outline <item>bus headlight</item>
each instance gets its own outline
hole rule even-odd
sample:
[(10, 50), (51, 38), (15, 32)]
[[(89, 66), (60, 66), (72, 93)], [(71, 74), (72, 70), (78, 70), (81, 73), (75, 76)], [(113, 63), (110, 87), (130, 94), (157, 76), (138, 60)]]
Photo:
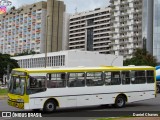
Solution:
[(17, 102), (24, 102), (24, 100), (22, 99), (17, 99)]

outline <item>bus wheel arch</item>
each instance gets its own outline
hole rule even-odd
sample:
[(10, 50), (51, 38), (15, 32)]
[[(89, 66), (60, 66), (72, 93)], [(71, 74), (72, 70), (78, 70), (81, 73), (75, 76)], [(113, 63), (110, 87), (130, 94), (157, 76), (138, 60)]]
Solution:
[(55, 108), (59, 106), (59, 105), (58, 101), (54, 98), (50, 98), (48, 99), (44, 102), (43, 109), (44, 112), (53, 112), (57, 109)]
[(120, 94), (116, 96), (118, 97), (115, 98), (115, 102), (114, 105), (116, 108), (120, 108), (124, 107), (126, 103), (128, 100), (126, 95), (124, 94)]

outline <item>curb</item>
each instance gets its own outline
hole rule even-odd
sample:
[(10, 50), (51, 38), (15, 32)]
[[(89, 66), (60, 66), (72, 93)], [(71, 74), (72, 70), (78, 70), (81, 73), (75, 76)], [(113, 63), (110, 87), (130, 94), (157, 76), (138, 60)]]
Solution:
[(1, 95), (0, 96), (0, 100), (4, 100), (7, 99), (7, 96), (3, 95), (5, 96)]

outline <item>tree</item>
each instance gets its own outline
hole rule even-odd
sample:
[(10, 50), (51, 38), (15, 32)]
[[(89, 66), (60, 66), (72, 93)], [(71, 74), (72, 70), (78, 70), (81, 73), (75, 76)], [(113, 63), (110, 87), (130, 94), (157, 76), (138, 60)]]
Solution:
[(11, 10), (15, 10), (16, 8), (17, 7), (13, 6), (9, 9)]
[(139, 48), (137, 49), (133, 52), (133, 57), (130, 59), (126, 59), (124, 62), (124, 66), (131, 65), (140, 65), (138, 66), (143, 65), (156, 66), (157, 64), (157, 59), (155, 57), (148, 53), (149, 52), (144, 49), (141, 49)]
[(32, 50), (25, 50), (21, 53), (16, 54), (13, 56), (23, 56), (28, 55), (39, 54), (39, 53)]
[(0, 65), (0, 78), (3, 78), (3, 75), (6, 74), (7, 74), (7, 67), (9, 64), (9, 71), (10, 73), (13, 68), (19, 68), (19, 66), (16, 60), (10, 58), (11, 56), (7, 54), (1, 54), (0, 52), (0, 62), (1, 60)]

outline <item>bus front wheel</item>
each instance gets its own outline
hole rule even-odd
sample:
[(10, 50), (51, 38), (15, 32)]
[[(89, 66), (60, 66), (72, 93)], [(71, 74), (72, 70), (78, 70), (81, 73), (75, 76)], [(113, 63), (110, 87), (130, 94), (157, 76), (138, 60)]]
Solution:
[(118, 96), (116, 97), (118, 98), (116, 98), (114, 106), (117, 108), (121, 108), (125, 106), (126, 100), (124, 96), (120, 95)]
[(53, 112), (56, 110), (56, 105), (54, 101), (52, 100), (47, 100), (44, 105), (43, 111), (46, 112), (50, 112), (48, 113)]

